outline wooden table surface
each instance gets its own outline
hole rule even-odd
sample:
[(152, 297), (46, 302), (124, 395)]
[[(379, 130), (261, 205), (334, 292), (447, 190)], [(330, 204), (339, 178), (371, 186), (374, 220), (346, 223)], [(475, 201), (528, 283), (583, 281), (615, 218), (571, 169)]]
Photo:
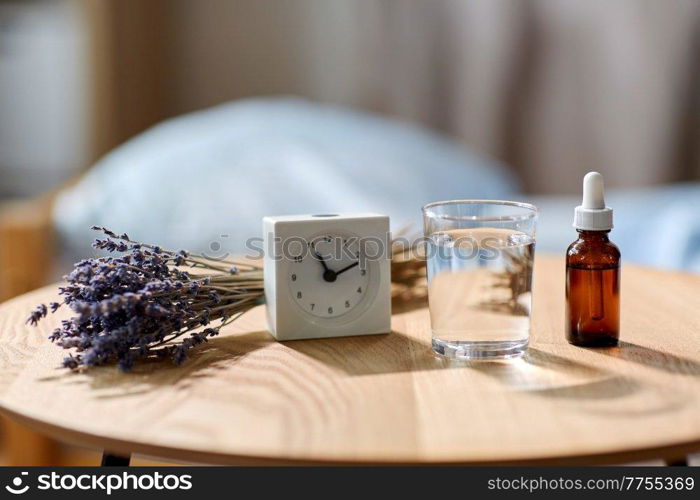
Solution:
[(37, 329), (23, 324), (28, 313), (37, 303), (54, 300), (55, 285), (21, 296), (0, 306), (0, 407), (6, 415), (59, 439), (119, 453), (140, 453), (184, 461), (230, 464), (387, 463), (559, 463), (603, 463), (681, 456), (700, 448), (700, 277), (625, 266), (622, 277), (622, 346), (592, 351), (568, 345), (563, 338), (564, 288), (563, 260), (538, 256), (535, 273), (534, 318), (530, 350), (522, 359), (501, 362), (449, 363), (431, 354), (428, 312), (423, 306), (394, 315), (391, 335), (277, 343), (265, 330), (262, 305), (249, 313), (220, 336), (201, 347), (184, 366), (175, 367), (166, 362), (150, 362), (125, 375), (113, 367), (102, 367), (82, 373), (69, 373), (58, 367), (65, 353), (45, 339), (62, 315), (49, 316)]

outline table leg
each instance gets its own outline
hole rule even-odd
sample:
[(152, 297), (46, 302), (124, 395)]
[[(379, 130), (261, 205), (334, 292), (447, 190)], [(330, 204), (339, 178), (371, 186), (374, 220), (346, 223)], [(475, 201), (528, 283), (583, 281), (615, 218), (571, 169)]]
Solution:
[(665, 461), (666, 465), (669, 466), (688, 466), (688, 461), (686, 456), (682, 456), (684, 457), (680, 457), (666, 458)]
[(119, 466), (124, 467), (130, 465), (130, 455), (125, 456), (115, 455), (108, 452), (103, 452), (101, 466), (105, 467), (114, 466)]

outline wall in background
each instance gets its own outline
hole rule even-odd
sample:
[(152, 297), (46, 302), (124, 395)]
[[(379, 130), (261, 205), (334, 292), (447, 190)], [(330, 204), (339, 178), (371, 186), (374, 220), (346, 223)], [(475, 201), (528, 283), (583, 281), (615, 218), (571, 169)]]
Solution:
[(87, 165), (89, 147), (88, 102), (85, 97), (89, 94), (87, 33), (82, 10), (71, 0), (35, 1), (0, 1), (0, 196), (26, 196), (40, 193), (69, 178)]
[(448, 133), (473, 149), (497, 157), (513, 166), (531, 192), (578, 192), (581, 175), (591, 169), (601, 170), (611, 186), (635, 187), (700, 178), (700, 12), (700, 3), (692, 0), (615, 0), (524, 0), (516, 3), (509, 0), (332, 0), (271, 0), (209, 0), (205, 5), (194, 0), (174, 0), (168, 3), (168, 64), (167, 112), (178, 113), (248, 95), (294, 93), (315, 99), (369, 109), (423, 123)]

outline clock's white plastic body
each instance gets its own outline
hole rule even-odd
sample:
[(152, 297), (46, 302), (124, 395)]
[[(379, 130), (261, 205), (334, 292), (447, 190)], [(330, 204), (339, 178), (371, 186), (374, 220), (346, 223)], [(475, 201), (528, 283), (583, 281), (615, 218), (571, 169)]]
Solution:
[(390, 254), (389, 217), (368, 212), (356, 214), (330, 214), (264, 217), (263, 222), (264, 246), (264, 281), (268, 328), (277, 340), (288, 340), (387, 333), (391, 330)]

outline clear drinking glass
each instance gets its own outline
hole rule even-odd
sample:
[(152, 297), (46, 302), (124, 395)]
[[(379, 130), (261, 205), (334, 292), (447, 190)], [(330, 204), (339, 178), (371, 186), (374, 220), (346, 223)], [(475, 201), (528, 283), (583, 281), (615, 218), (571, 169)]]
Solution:
[(511, 358), (522, 355), (528, 347), (530, 327), (532, 273), (534, 257), (537, 208), (531, 204), (494, 200), (456, 200), (428, 204), (423, 207), (424, 232), (427, 242), (426, 250), (433, 351), (449, 358), (470, 360)]

